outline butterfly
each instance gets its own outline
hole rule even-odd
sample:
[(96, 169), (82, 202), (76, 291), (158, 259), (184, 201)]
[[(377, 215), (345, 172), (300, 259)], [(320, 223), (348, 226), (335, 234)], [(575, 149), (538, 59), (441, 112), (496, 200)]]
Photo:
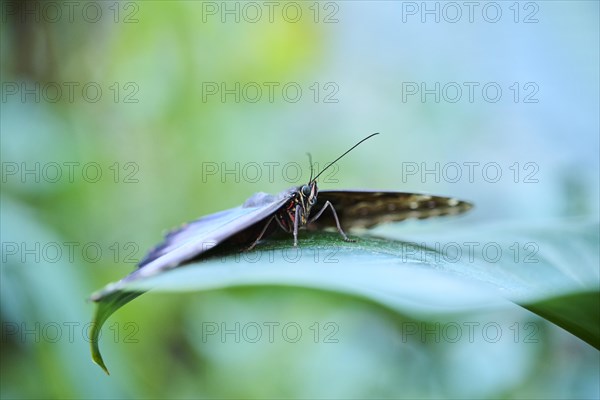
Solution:
[(252, 249), (263, 239), (274, 233), (278, 228), (293, 235), (293, 246), (298, 246), (298, 233), (300, 229), (318, 230), (336, 228), (344, 241), (355, 241), (347, 236), (344, 229), (369, 228), (381, 223), (399, 221), (411, 218), (422, 219), (437, 216), (459, 214), (472, 208), (471, 203), (453, 198), (413, 193), (369, 191), (347, 191), (327, 190), (319, 191), (316, 180), (322, 173), (363, 142), (379, 133), (374, 133), (361, 140), (331, 163), (313, 178), (312, 161), (309, 154), (311, 173), (308, 183), (301, 186), (296, 186), (275, 195), (260, 192), (253, 195), (241, 206), (212, 214), (186, 224), (166, 235), (164, 241), (150, 251), (138, 265), (138, 269), (123, 279), (122, 283), (139, 278), (151, 276), (166, 270), (177, 267), (202, 255), (217, 247), (233, 246), (239, 248)]

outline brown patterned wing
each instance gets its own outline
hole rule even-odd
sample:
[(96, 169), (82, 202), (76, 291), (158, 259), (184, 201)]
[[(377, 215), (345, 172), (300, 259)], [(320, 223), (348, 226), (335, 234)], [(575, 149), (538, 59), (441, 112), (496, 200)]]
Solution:
[[(392, 192), (346, 191), (319, 191), (317, 204), (312, 207), (311, 214), (315, 214), (324, 206), (326, 201), (331, 202), (336, 211), (343, 229), (360, 228), (369, 228), (381, 223), (402, 221), (411, 218), (422, 219), (439, 216), (460, 214), (472, 208), (473, 204), (453, 198), (414, 193)], [(336, 226), (330, 210), (326, 210), (319, 219), (313, 222), (309, 228), (317, 229)]]

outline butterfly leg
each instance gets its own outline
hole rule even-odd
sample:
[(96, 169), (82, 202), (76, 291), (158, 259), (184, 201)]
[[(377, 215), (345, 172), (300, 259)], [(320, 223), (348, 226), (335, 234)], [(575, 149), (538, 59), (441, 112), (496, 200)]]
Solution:
[(262, 238), (264, 235), (268, 227), (269, 227), (273, 220), (275, 220), (281, 228), (283, 230), (289, 232), (289, 231), (285, 226), (284, 227), (280, 221), (277, 217), (277, 215), (273, 215), (267, 222), (255, 241), (247, 248), (246, 247), (245, 251), (249, 251), (253, 249)]
[(261, 239), (265, 233), (267, 229), (270, 225), (272, 223), (273, 219), (275, 219), (279, 222), (276, 218), (276, 215), (273, 215), (265, 225), (261, 232), (260, 233), (257, 238), (249, 247), (245, 249), (245, 251), (249, 251), (253, 249)]
[(299, 227), (298, 226), (300, 215), (300, 211), (301, 207), (300, 205), (296, 205), (295, 211), (294, 226), (293, 233), (294, 237), (294, 241), (293, 246), (296, 247), (297, 247), (297, 241), (298, 231)]
[(332, 211), (335, 222), (339, 233), (341, 234), (345, 241), (350, 242), (355, 242), (356, 240), (348, 238), (348, 237), (342, 229), (336, 212), (335, 209), (332, 204), (328, 201), (326, 201), (326, 203), (316, 215), (308, 221), (308, 223), (312, 223), (320, 217), (327, 207), (330, 207)]

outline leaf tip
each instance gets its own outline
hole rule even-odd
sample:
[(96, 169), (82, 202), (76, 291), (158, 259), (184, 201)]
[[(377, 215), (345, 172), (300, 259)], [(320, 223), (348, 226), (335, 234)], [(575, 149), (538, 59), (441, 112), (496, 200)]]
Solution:
[(93, 354), (92, 358), (94, 362), (95, 363), (102, 368), (102, 369), (106, 374), (110, 376), (110, 373), (105, 364), (99, 352)]

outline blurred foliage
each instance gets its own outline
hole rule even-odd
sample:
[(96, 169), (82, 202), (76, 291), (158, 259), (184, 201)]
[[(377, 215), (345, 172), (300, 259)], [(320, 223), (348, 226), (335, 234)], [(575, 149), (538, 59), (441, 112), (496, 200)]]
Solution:
[[(22, 13), (28, 7), (42, 7), (40, 2), (2, 0), (0, 34), (2, 192), (0, 198), (2, 248), (0, 398), (259, 397), (519, 397), (598, 398), (598, 352), (579, 339), (518, 306), (427, 317), (427, 323), (497, 322), (508, 333), (500, 343), (402, 340), (408, 324), (425, 322), (412, 315), (394, 312), (365, 298), (295, 287), (229, 288), (198, 293), (146, 295), (122, 308), (108, 321), (101, 339), (113, 373), (109, 378), (89, 360), (89, 335), (93, 304), (84, 302), (91, 292), (127, 274), (167, 228), (208, 213), (238, 205), (256, 191), (277, 192), (307, 179), (306, 151), (321, 165), (370, 132), (382, 131), (380, 138), (342, 162), (334, 180), (323, 183), (322, 188), (373, 188), (430, 192), (473, 200), (477, 209), (460, 221), (467, 227), (517, 220), (524, 225), (576, 216), (594, 225), (599, 217), (598, 102), (598, 47), (598, 2), (581, 2), (578, 8), (559, 2), (540, 2), (540, 24), (512, 24), (509, 17), (498, 24), (420, 24), (418, 17), (402, 24), (400, 2), (337, 2), (336, 24), (314, 23), (309, 3), (301, 3), (306, 17), (297, 22), (226, 22), (206, 17), (202, 7), (215, 3), (190, 1), (78, 2), (72, 23), (67, 16), (67, 2), (49, 2), (63, 7), (59, 20)], [(402, 101), (402, 81), (499, 81), (504, 85), (534, 80), (540, 87), (540, 103), (448, 103)], [(297, 322), (306, 332), (301, 343), (201, 340), (205, 321), (230, 326), (252, 322)], [(204, 98), (207, 82), (297, 82), (305, 90), (301, 101), (250, 102)], [(464, 162), (498, 162), (506, 173), (500, 182), (403, 177), (403, 162)], [(539, 245), (567, 273), (598, 257), (597, 240), (591, 249), (569, 239), (574, 231), (551, 223), (541, 228), (550, 238)], [(258, 181), (206, 175), (206, 162), (230, 167), (253, 162), (299, 163), (303, 179), (285, 180), (279, 168), (273, 180), (264, 173)], [(309, 327), (314, 323), (339, 325), (339, 343), (313, 343)], [(531, 162), (538, 164), (537, 184), (515, 183), (509, 166)], [(509, 326), (531, 322), (540, 330), (536, 344), (512, 340)], [(38, 83), (51, 97), (56, 84), (64, 89), (58, 102), (21, 93), (10, 94), (11, 88), (33, 88)], [(449, 240), (454, 226), (435, 221), (429, 240)], [(93, 24), (81, 18), (81, 10), (88, 5), (102, 8), (102, 18)], [(61, 166), (61, 179), (35, 179), (52, 162)], [(338, 85), (337, 103), (322, 102), (325, 83)], [(95, 103), (81, 94), (87, 83), (101, 87), (102, 95)], [(400, 241), (418, 240), (419, 225), (406, 224)], [(597, 278), (574, 274), (584, 287), (597, 286)], [(314, 102), (310, 85), (319, 83), (321, 101)], [(78, 85), (70, 102), (65, 87), (69, 81)], [(560, 286), (565, 278), (554, 270), (551, 281)], [(484, 229), (473, 228), (472, 236), (486, 237)], [(39, 172), (22, 176), (22, 168), (37, 168)], [(102, 174), (98, 180), (90, 179), (98, 168)], [(6, 173), (14, 166), (20, 169), (14, 176)]]

